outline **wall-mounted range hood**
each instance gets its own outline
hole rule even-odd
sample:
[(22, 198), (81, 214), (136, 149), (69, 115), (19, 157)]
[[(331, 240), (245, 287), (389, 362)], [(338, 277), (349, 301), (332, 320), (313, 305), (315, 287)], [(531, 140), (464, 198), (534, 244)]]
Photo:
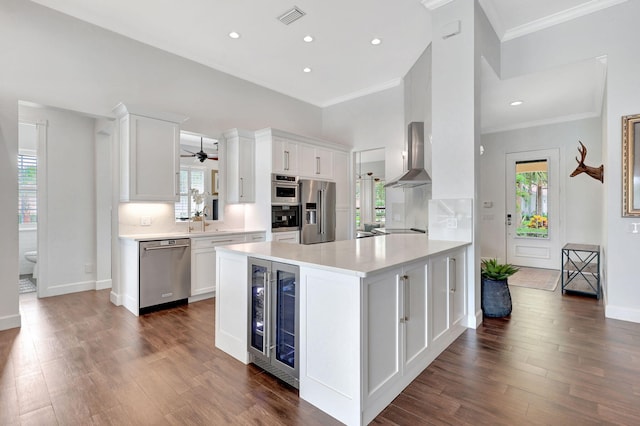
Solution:
[(431, 177), (424, 168), (424, 122), (413, 122), (408, 125), (408, 171), (396, 179), (389, 181), (384, 187), (401, 187), (410, 188), (432, 183)]

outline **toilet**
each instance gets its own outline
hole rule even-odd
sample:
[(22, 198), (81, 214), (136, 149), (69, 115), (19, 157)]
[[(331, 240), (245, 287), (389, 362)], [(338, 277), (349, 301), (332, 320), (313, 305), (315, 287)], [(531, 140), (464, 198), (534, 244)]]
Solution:
[(33, 263), (34, 265), (33, 274), (33, 278), (37, 280), (37, 273), (38, 269), (37, 260), (37, 251), (26, 251), (24, 255), (25, 259)]

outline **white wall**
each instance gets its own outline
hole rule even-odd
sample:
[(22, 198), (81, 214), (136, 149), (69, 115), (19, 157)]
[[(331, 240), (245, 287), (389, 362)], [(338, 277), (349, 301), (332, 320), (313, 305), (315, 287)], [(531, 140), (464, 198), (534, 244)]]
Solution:
[[(391, 179), (400, 175), (403, 170), (403, 160), (402, 153), (406, 144), (404, 125), (404, 86), (400, 85), (393, 88), (328, 107), (323, 110), (323, 130), (326, 139), (337, 141), (348, 141), (354, 151), (358, 151), (381, 148), (385, 148), (385, 178)], [(400, 189), (389, 188), (386, 193), (386, 226), (393, 227), (403, 227), (405, 218), (404, 203), (404, 192)]]
[(39, 205), (39, 252), (39, 295), (44, 296), (80, 290), (95, 286), (96, 251), (95, 178), (95, 119), (71, 112), (46, 108), (35, 108), (20, 106), (19, 112), (21, 120), (47, 123), (47, 133), (46, 150), (38, 152), (39, 164), (46, 163), (46, 193), (42, 194), (46, 199), (46, 211)]
[(638, 219), (621, 217), (622, 203), (621, 160), (622, 156), (621, 129), (621, 116), (640, 112), (640, 85), (637, 80), (640, 73), (640, 60), (636, 54), (637, 42), (640, 38), (640, 27), (637, 22), (640, 11), (640, 1), (628, 1), (595, 13), (504, 43), (502, 51), (502, 76), (506, 78), (546, 69), (596, 56), (607, 55), (607, 97), (605, 117), (606, 140), (602, 157), (605, 161), (605, 222), (606, 236), (603, 242), (604, 248), (606, 287), (605, 312), (608, 317), (640, 322), (640, 288), (637, 284), (640, 267), (637, 260), (640, 256), (640, 241), (636, 235), (630, 233), (630, 224)]
[[(111, 110), (119, 102), (141, 105), (149, 109), (178, 113), (191, 117), (182, 128), (189, 131), (216, 136), (228, 128), (258, 129), (272, 126), (309, 136), (322, 137), (322, 111), (316, 107), (115, 34), (35, 4), (19, 0), (3, 0), (0, 4), (0, 52), (0, 67), (2, 74), (0, 81), (0, 195), (2, 199), (0, 217), (16, 217), (17, 192), (18, 100), (22, 100), (102, 116), (112, 116)], [(16, 245), (18, 230), (15, 222), (5, 221), (0, 226), (0, 271), (0, 329), (18, 326), (20, 322), (18, 307), (18, 251)], [(73, 281), (82, 277), (57, 277)], [(80, 212), (95, 218), (95, 212)], [(63, 157), (63, 153), (53, 153), (54, 157)], [(83, 255), (77, 262), (85, 262)], [(95, 228), (89, 232), (95, 237)], [(65, 209), (64, 214), (74, 213)], [(339, 142), (345, 138), (333, 138)]]
[[(555, 148), (559, 148), (560, 156), (560, 163), (561, 225), (564, 230), (564, 239), (561, 246), (567, 243), (601, 244), (603, 223), (601, 207), (603, 202), (603, 184), (583, 174), (570, 178), (569, 175), (576, 167), (578, 140), (582, 141), (588, 149), (586, 164), (598, 167), (602, 162), (602, 138), (600, 118), (594, 118), (481, 135), (485, 153), (480, 157), (480, 198), (481, 256), (505, 259), (505, 216), (506, 212), (505, 187), (506, 177), (505, 154), (510, 153)], [(484, 201), (491, 201), (494, 207), (488, 208), (481, 207)]]

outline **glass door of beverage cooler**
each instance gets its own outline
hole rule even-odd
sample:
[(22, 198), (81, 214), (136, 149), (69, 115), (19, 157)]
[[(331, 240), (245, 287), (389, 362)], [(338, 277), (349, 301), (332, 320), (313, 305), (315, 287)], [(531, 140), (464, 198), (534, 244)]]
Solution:
[(274, 329), (272, 362), (295, 377), (298, 377), (298, 362), (299, 318), (298, 311), (299, 307), (298, 288), (299, 271), (297, 267), (291, 265), (276, 263), (274, 261), (272, 269), (275, 280), (273, 297), (274, 303), (272, 316)]
[(270, 278), (270, 268), (271, 262), (258, 259), (250, 259), (249, 266), (249, 281), (250, 285), (249, 306), (249, 348), (250, 352), (268, 362), (269, 354), (269, 348), (270, 332), (269, 328), (270, 306), (269, 282)]

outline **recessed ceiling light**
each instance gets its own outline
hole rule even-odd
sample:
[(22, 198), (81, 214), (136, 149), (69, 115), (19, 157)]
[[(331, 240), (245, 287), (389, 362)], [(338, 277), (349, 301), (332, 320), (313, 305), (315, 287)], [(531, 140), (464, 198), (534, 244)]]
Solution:
[(510, 106), (518, 106), (523, 104), (524, 102), (521, 100), (515, 100), (517, 101), (512, 101), (510, 104)]
[(229, 37), (233, 39), (237, 39), (240, 38), (240, 34), (234, 31), (233, 31), (229, 33)]
[(308, 35), (306, 35), (303, 39), (304, 41), (308, 43), (313, 41), (314, 40), (312, 36)]
[(375, 38), (371, 40), (371, 44), (373, 45), (377, 45), (381, 44), (381, 39), (377, 38)]
[(312, 71), (310, 67), (305, 67), (304, 69), (303, 67), (303, 72), (308, 73), (310, 73)]

